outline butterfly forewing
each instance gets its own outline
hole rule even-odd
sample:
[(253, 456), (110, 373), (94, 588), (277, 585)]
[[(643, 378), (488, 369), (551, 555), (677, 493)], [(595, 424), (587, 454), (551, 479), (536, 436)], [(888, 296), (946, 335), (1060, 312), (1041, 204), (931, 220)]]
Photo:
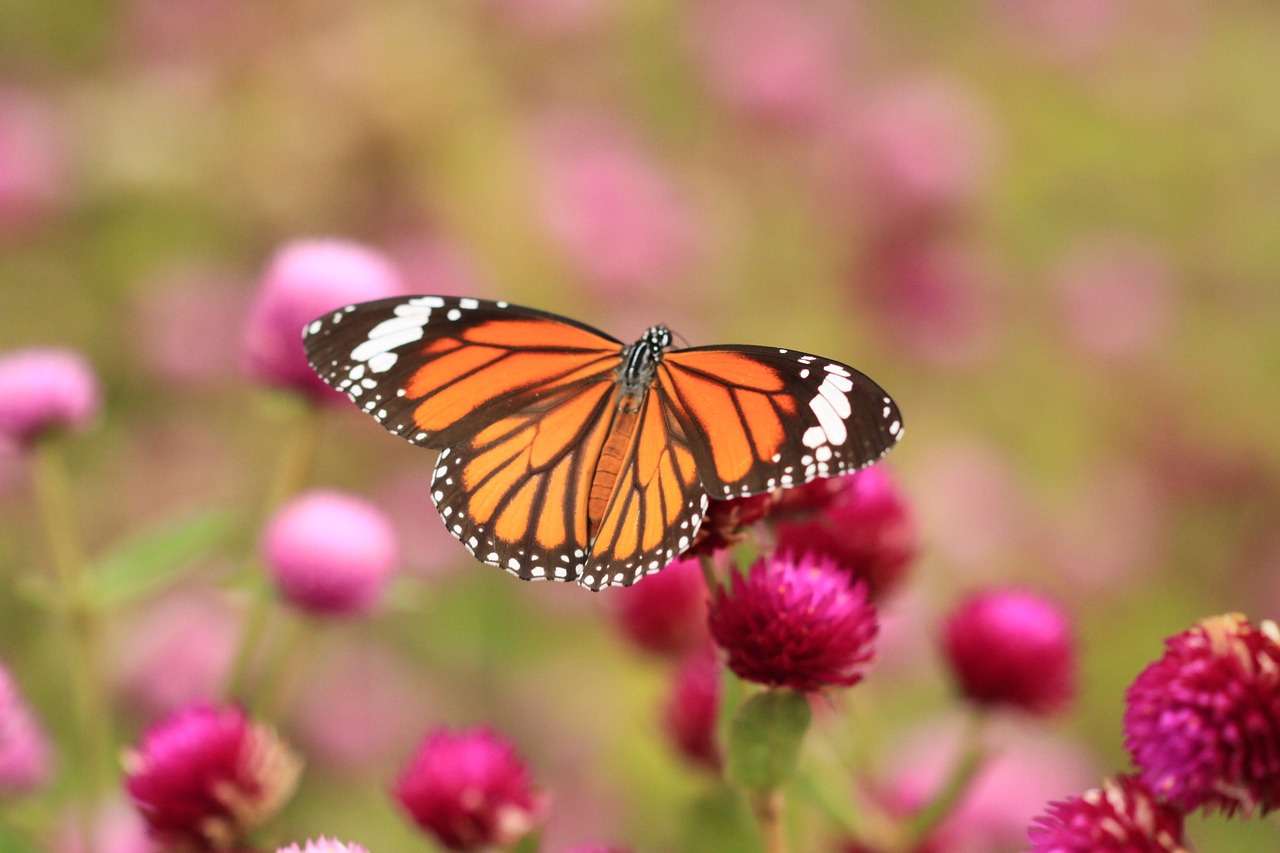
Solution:
[(902, 419), (896, 405), (875, 382), (848, 365), (800, 352), (752, 346), (690, 348), (667, 353), (658, 369), (658, 394), (685, 427), (703, 486), (713, 498), (739, 497), (799, 485), (812, 479), (853, 472), (881, 458), (902, 436)]

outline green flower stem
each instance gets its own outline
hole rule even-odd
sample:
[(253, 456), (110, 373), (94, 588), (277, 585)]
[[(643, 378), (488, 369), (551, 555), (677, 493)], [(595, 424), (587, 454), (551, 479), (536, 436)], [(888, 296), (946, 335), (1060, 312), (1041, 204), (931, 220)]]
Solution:
[[(305, 487), (309, 480), (317, 458), (322, 437), (324, 420), (322, 411), (317, 404), (305, 401), (297, 411), (283, 447), (275, 476), (268, 490), (256, 527), (260, 527), (281, 504)], [(247, 690), (250, 665), (266, 631), (274, 601), (273, 591), (267, 584), (256, 584), (239, 645), (230, 672), (225, 693), (229, 699), (243, 698)], [(256, 555), (251, 553), (241, 574), (250, 575), (257, 567)]]
[(314, 619), (294, 616), (285, 627), (285, 636), (268, 670), (264, 675), (255, 694), (255, 700), (250, 708), (252, 714), (270, 719), (278, 719), (290, 708), (300, 682), (300, 678), (318, 638), (320, 625)]
[(981, 709), (974, 709), (968, 717), (962, 737), (961, 753), (949, 777), (936, 796), (919, 811), (908, 825), (904, 843), (900, 850), (915, 850), (928, 836), (953, 810), (960, 799), (967, 791), (973, 779), (984, 763), (987, 753), (982, 737), (987, 717)]
[(765, 853), (786, 853), (788, 848), (783, 823), (783, 800), (782, 793), (778, 788), (772, 790), (754, 793), (751, 797), (751, 806), (762, 835)]
[(33, 484), (37, 503), (51, 551), (55, 587), (61, 604), (61, 618), (67, 650), (80, 763), (83, 768), (82, 785), (81, 830), (87, 850), (92, 850), (92, 820), (109, 775), (109, 755), (112, 739), (111, 711), (104, 687), (99, 657), (100, 641), (99, 619), (92, 603), (86, 600), (83, 587), (86, 561), (74, 529), (69, 483), (61, 445), (55, 436), (38, 443), (34, 453)]
[(719, 590), (719, 582), (716, 573), (712, 557), (708, 555), (704, 554), (697, 558), (705, 579), (709, 593), (713, 595)]

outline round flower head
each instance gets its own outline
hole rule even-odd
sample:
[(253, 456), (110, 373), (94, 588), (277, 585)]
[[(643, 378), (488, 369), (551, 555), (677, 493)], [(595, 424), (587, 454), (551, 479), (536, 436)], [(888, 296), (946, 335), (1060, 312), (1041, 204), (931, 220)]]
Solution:
[(708, 622), (714, 639), (728, 654), (728, 665), (739, 677), (764, 684), (806, 691), (857, 684), (874, 654), (873, 644), (878, 630), (876, 611), (867, 598), (867, 587), (862, 581), (852, 585), (847, 574), (826, 558), (774, 556), (757, 561), (745, 575), (734, 573), (728, 592), (723, 587), (715, 594)]
[[(815, 482), (827, 484), (826, 501), (819, 515), (806, 519), (779, 519), (776, 528), (776, 550), (802, 552), (826, 554), (851, 572), (854, 578), (866, 580), (873, 599), (878, 599), (900, 581), (917, 552), (917, 538), (914, 520), (896, 485), (879, 464), (854, 474)], [(789, 505), (784, 491), (780, 509)]]
[(1187, 853), (1183, 833), (1183, 816), (1177, 809), (1160, 801), (1134, 776), (1121, 776), (1104, 782), (1101, 788), (1091, 789), (1082, 795), (1050, 803), (1045, 814), (1037, 818), (1027, 832), (1034, 853)]
[(433, 835), (444, 847), (458, 852), (510, 846), (533, 829), (543, 815), (544, 797), (533, 786), (527, 769), (510, 744), (485, 727), (457, 732), (442, 730), (431, 733), (422, 743), (399, 778), (394, 795), (418, 826)]
[(4, 667), (0, 665), (0, 797), (26, 793), (41, 787), (49, 777), (50, 769), (49, 746), (45, 732), (21, 696)]
[(151, 837), (166, 849), (185, 850), (232, 849), (251, 831), (269, 819), (291, 795), (300, 771), (300, 762), (269, 727), (250, 722), (240, 708), (198, 706), (176, 714), (150, 727), (144, 734), (140, 746), (126, 757), (126, 790), (147, 823)]
[(680, 754), (696, 765), (715, 771), (720, 770), (722, 759), (716, 730), (721, 700), (720, 666), (714, 647), (708, 646), (687, 655), (675, 672), (672, 687), (664, 712), (665, 729)]
[(625, 636), (641, 649), (660, 655), (677, 656), (688, 651), (706, 639), (707, 583), (696, 560), (678, 560), (660, 571), (617, 593), (616, 618)]
[(330, 840), (322, 837), (316, 840), (306, 842), (304, 846), (293, 844), (287, 847), (279, 848), (275, 853), (369, 853), (365, 848), (357, 844), (342, 843), (335, 840)]
[(50, 348), (35, 348), (15, 351), (0, 356), (0, 437), (19, 445), (26, 445), (52, 430), (83, 428), (95, 418), (101, 407), (101, 394), (95, 373), (80, 355), (70, 350)]
[(983, 706), (1008, 706), (1043, 716), (1061, 710), (1073, 698), (1076, 660), (1071, 624), (1065, 613), (1054, 603), (1035, 593), (1017, 589), (997, 589), (974, 594), (957, 606), (946, 624), (944, 642), (946, 656), (960, 691), (969, 699)]
[(1270, 620), (1255, 626), (1238, 613), (1206, 618), (1194, 627), (1167, 640), (1165, 655), (1139, 675), (1127, 692), (1124, 725), (1126, 746), (1148, 787), (1186, 811), (1202, 806), (1208, 811), (1266, 813), (1280, 807), (1280, 629)]
[(375, 606), (399, 561), (398, 541), (389, 521), (376, 507), (358, 498), (337, 492), (316, 490), (299, 496), (281, 507), (270, 520), (263, 541), (263, 555), (282, 598), (300, 609), (313, 613), (331, 615), (349, 615), (365, 612)]
[(307, 362), (302, 343), (303, 328), (321, 314), (355, 303), (399, 295), (405, 291), (399, 272), (381, 254), (357, 243), (338, 240), (312, 240), (290, 243), (279, 250), (271, 262), (248, 314), (241, 359), (248, 374), (268, 385), (291, 389), (317, 400), (340, 400), (345, 398), (330, 389), (314, 374)]

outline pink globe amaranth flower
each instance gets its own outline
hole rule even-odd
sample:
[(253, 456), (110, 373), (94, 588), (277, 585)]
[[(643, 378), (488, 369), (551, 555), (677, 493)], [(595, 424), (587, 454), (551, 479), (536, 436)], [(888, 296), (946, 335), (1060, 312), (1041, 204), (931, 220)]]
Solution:
[(406, 292), (399, 272), (380, 252), (357, 243), (340, 240), (301, 240), (283, 246), (272, 259), (248, 313), (242, 345), (242, 365), (250, 376), (268, 385), (293, 390), (316, 400), (341, 400), (345, 398), (328, 388), (314, 373), (307, 362), (302, 344), (304, 327), (323, 313), (355, 303), (399, 295)]
[(393, 795), (417, 825), (450, 850), (467, 851), (510, 846), (539, 824), (546, 806), (543, 794), (534, 788), (528, 770), (510, 743), (484, 727), (460, 731), (437, 730), (426, 737), (397, 781)]
[(6, 797), (28, 793), (42, 787), (50, 776), (50, 747), (46, 733), (22, 697), (7, 670), (0, 664), (0, 796)]
[(33, 94), (9, 87), (0, 87), (0, 243), (11, 237), (20, 238), (31, 233), (64, 206), (71, 191), (71, 152), (67, 134), (52, 105)]
[(301, 848), (297, 843), (286, 847), (279, 848), (275, 853), (369, 853), (365, 848), (357, 844), (340, 842), (322, 837), (315, 840), (307, 841)]
[(685, 559), (674, 562), (660, 571), (617, 593), (616, 620), (624, 636), (640, 649), (657, 655), (680, 656), (706, 640), (707, 584), (696, 560)]
[(1127, 691), (1124, 720), (1125, 742), (1143, 781), (1152, 791), (1187, 811), (1201, 807), (1207, 812), (1266, 814), (1280, 806), (1280, 629), (1269, 620), (1255, 626), (1239, 613), (1206, 618), (1192, 628), (1168, 639), (1164, 656), (1146, 668)]
[(685, 558), (709, 557), (732, 546), (748, 536), (756, 525), (768, 518), (776, 505), (778, 492), (771, 492), (743, 498), (733, 498), (725, 500), (711, 500), (692, 544), (684, 553)]
[(946, 622), (943, 648), (954, 679), (962, 695), (982, 706), (1015, 708), (1037, 715), (1048, 715), (1063, 710), (1075, 693), (1076, 655), (1072, 624), (1060, 606), (1045, 597), (1027, 590), (1006, 588), (978, 592), (959, 603)]
[(1161, 801), (1134, 776), (1119, 776), (1081, 795), (1049, 803), (1045, 814), (1035, 819), (1028, 831), (1033, 853), (1187, 853), (1183, 832), (1183, 815), (1176, 808)]
[(765, 0), (717, 0), (695, 5), (695, 45), (711, 89), (729, 105), (749, 117), (771, 124), (807, 128), (831, 118), (844, 91), (844, 62), (850, 54), (848, 27), (840, 8)]
[(347, 616), (368, 612), (376, 606), (400, 559), (396, 534), (383, 513), (373, 505), (357, 497), (335, 491), (315, 490), (294, 498), (279, 509), (268, 522), (262, 545), (263, 556), (282, 599), (302, 610), (318, 615)]
[(686, 655), (674, 673), (670, 692), (664, 709), (663, 720), (666, 732), (679, 754), (695, 765), (718, 773), (722, 765), (723, 758), (717, 735), (717, 725), (721, 703), (721, 668), (715, 649), (709, 642), (702, 647)]
[(178, 712), (145, 730), (140, 745), (126, 756), (126, 790), (147, 823), (151, 837), (166, 849), (201, 851), (234, 849), (246, 835), (274, 815), (293, 792), (302, 764), (269, 727), (251, 722), (238, 707), (199, 706)]
[(0, 354), (0, 438), (25, 446), (51, 431), (83, 429), (97, 417), (101, 407), (101, 392), (96, 374), (85, 359), (74, 351), (55, 348), (32, 348)]
[(52, 843), (53, 853), (165, 853), (148, 835), (146, 825), (136, 810), (123, 800), (113, 798), (97, 809), (92, 822), (92, 852), (85, 849), (82, 822), (78, 814), (71, 812), (63, 816)]
[(781, 552), (816, 553), (830, 557), (851, 573), (852, 578), (866, 580), (872, 600), (879, 600), (899, 584), (918, 551), (918, 538), (914, 517), (895, 483), (880, 464), (856, 473), (819, 482), (830, 482), (831, 496), (819, 515), (806, 520), (779, 519), (775, 527), (775, 549)]
[(540, 214), (547, 232), (588, 283), (608, 295), (632, 295), (674, 284), (691, 268), (698, 240), (694, 212), (672, 177), (628, 133), (597, 116), (562, 116), (546, 121), (535, 136), (535, 158)]
[(713, 598), (709, 619), (711, 634), (728, 655), (728, 666), (742, 678), (775, 687), (784, 687), (807, 692), (835, 686), (850, 686), (860, 681), (873, 656), (878, 625), (875, 607), (868, 601), (866, 582), (851, 583), (849, 576), (827, 557), (773, 555), (757, 561), (746, 574), (733, 573), (728, 590), (721, 586)]

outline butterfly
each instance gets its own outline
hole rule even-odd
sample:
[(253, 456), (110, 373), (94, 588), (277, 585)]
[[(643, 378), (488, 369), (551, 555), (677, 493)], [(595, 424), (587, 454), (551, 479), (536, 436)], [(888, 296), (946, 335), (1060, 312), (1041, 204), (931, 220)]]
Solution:
[(391, 433), (438, 452), (431, 493), (448, 529), (476, 558), (523, 578), (576, 582), (591, 590), (630, 584), (668, 565), (693, 543), (711, 500), (748, 496), (858, 470), (882, 457), (903, 435), (901, 412), (875, 382), (848, 365), (798, 351), (758, 346), (671, 348), (673, 335), (664, 325), (653, 326), (631, 345), (571, 319), (501, 301), (420, 295), (348, 305), (314, 320), (304, 330), (304, 347), (311, 366), (326, 383), (349, 398)]

